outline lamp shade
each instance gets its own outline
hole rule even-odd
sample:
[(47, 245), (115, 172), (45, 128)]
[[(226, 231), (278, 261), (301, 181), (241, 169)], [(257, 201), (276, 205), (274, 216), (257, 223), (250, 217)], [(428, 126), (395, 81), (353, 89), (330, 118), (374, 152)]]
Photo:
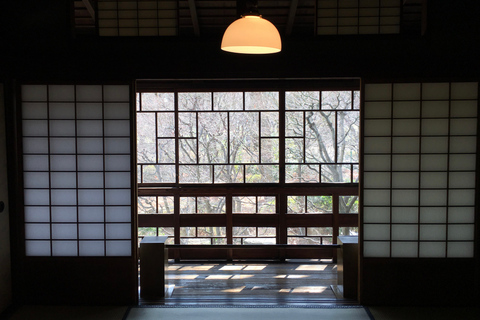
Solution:
[(248, 54), (266, 54), (281, 52), (281, 39), (278, 31), (272, 23), (260, 16), (254, 15), (246, 15), (230, 24), (224, 34), (221, 45), (222, 50), (230, 52)]

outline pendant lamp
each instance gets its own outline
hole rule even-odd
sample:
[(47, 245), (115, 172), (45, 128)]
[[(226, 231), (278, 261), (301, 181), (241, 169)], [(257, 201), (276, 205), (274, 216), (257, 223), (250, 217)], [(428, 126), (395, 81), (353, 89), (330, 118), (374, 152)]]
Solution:
[(270, 22), (257, 13), (249, 12), (229, 25), (224, 34), (221, 45), (222, 50), (235, 53), (246, 54), (267, 54), (276, 53), (281, 51), (281, 39), (277, 28)]

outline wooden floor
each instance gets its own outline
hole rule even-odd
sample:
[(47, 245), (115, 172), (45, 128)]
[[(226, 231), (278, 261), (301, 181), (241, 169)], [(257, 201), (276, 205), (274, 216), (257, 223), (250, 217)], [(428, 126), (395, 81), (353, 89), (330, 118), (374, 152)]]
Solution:
[(351, 304), (356, 302), (336, 298), (331, 286), (337, 284), (337, 272), (336, 265), (329, 260), (318, 260), (292, 260), (284, 263), (274, 262), (256, 262), (208, 263), (210, 262), (169, 263), (166, 279), (169, 290), (165, 299), (155, 302), (139, 301), (143, 304), (155, 303), (160, 304), (202, 304), (206, 303), (231, 304), (310, 304), (314, 303), (331, 304)]

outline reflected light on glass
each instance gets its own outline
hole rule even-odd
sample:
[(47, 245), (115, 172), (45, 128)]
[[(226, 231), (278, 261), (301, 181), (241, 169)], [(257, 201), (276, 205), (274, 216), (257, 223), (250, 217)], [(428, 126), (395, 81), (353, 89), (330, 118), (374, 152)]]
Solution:
[(267, 54), (276, 53), (281, 51), (281, 39), (278, 31), (272, 23), (260, 16), (254, 15), (245, 15), (235, 21), (229, 25), (224, 34), (221, 45), (222, 50), (235, 53), (248, 54)]

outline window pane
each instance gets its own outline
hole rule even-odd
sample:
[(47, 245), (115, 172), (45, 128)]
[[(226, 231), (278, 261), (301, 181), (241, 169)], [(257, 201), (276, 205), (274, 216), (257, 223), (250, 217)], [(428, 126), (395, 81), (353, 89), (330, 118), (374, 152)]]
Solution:
[(250, 197), (232, 197), (232, 207), (233, 205), (232, 212), (235, 213), (256, 213), (257, 211), (257, 207), (256, 198), (257, 197), (254, 196)]
[(214, 165), (214, 183), (244, 183), (244, 165)]
[(175, 165), (143, 165), (142, 168), (143, 183), (175, 183)]
[(292, 214), (297, 214), (304, 213), (306, 212), (305, 201), (305, 196), (288, 196), (287, 199), (287, 213)]
[(337, 115), (337, 163), (358, 163), (359, 129), (359, 112), (354, 111), (352, 112), (338, 112)]
[(322, 109), (352, 109), (352, 91), (322, 91)]
[(286, 183), (316, 183), (320, 182), (319, 177), (319, 165), (314, 165), (308, 164), (310, 165), (286, 165), (285, 172), (286, 170)]
[(286, 92), (285, 96), (286, 104), (286, 110), (319, 110), (319, 91), (297, 91), (295, 92)]
[(243, 92), (214, 92), (214, 110), (226, 110), (230, 111), (233, 110), (243, 110)]
[(279, 110), (279, 92), (245, 92), (245, 110)]
[(196, 113), (182, 112), (178, 114), (178, 126), (179, 136), (182, 137), (196, 137), (197, 135), (197, 122), (196, 124), (197, 118)]
[(264, 137), (278, 137), (279, 135), (279, 116), (278, 112), (261, 112), (261, 136)]
[(197, 163), (197, 141), (193, 139), (179, 139), (179, 163)]
[(279, 161), (279, 139), (261, 139), (261, 162), (264, 163), (278, 163)]
[(230, 132), (230, 163), (259, 163), (259, 114), (255, 112), (231, 112), (229, 124)]
[(198, 197), (197, 200), (197, 212), (199, 213), (218, 214), (222, 214), (226, 212), (225, 209), (225, 197)]
[(153, 214), (157, 213), (157, 198), (154, 196), (150, 197), (138, 197), (138, 214)]
[(160, 137), (175, 137), (175, 120), (174, 113), (168, 113), (162, 112), (164, 113), (157, 113), (157, 125), (158, 129), (157, 136)]
[(246, 183), (279, 183), (279, 165), (246, 165)]
[(141, 110), (146, 111), (167, 111), (174, 110), (174, 93), (141, 93)]
[(306, 112), (305, 118), (306, 126), (305, 138), (306, 142), (305, 150), (306, 162), (315, 163), (335, 163), (335, 112), (321, 112)]
[(158, 139), (158, 163), (175, 163), (175, 140), (173, 139)]
[(290, 137), (302, 137), (304, 134), (304, 113), (302, 112), (286, 112), (285, 115), (285, 136)]
[(332, 213), (332, 196), (307, 196), (307, 213)]
[(178, 103), (178, 107), (180, 111), (187, 110), (197, 111), (206, 110), (211, 110), (212, 108), (211, 93), (207, 92), (201, 92), (197, 93), (179, 93), (178, 96), (179, 101)]
[(200, 163), (227, 163), (228, 155), (228, 150), (227, 113), (223, 112), (219, 113), (200, 113), (199, 116), (199, 157)]
[(358, 213), (358, 196), (339, 196), (339, 213)]
[(212, 183), (212, 179), (211, 166), (205, 165), (180, 165), (179, 172), (180, 170), (179, 177), (179, 183)]

